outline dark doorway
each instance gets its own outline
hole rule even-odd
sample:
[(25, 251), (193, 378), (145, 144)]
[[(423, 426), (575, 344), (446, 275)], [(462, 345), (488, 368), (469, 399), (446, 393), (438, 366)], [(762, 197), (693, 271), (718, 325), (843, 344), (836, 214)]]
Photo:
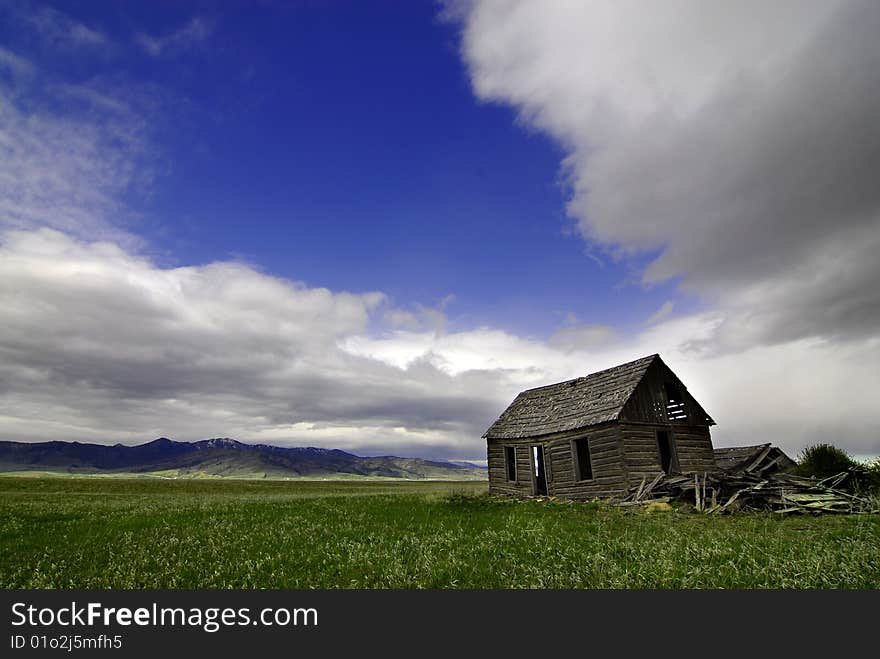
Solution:
[(548, 495), (547, 482), (543, 446), (531, 446), (533, 471), (534, 495)]
[(657, 430), (657, 440), (660, 457), (661, 467), (664, 473), (669, 474), (678, 471), (677, 461), (674, 444), (671, 434), (667, 431)]

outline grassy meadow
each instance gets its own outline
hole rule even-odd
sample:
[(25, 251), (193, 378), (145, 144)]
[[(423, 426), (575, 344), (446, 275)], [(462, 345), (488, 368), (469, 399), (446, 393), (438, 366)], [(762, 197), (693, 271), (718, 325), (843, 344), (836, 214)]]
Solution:
[(880, 515), (804, 517), (781, 517), (767, 513), (713, 516), (675, 512), (632, 512), (594, 503), (504, 500), (486, 496), (486, 482), (362, 482), (0, 477), (0, 588), (19, 588), (880, 588)]

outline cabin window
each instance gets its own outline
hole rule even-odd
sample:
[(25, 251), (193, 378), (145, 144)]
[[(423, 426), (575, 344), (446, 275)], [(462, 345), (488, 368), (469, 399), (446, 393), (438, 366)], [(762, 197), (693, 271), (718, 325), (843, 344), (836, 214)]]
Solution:
[(684, 396), (681, 389), (676, 383), (670, 382), (665, 382), (664, 386), (666, 397), (666, 404), (667, 416), (670, 421), (681, 421), (687, 419)]
[(667, 431), (657, 431), (657, 439), (661, 468), (665, 474), (669, 474), (678, 471), (677, 459), (672, 435)]
[(593, 476), (589, 442), (588, 438), (582, 438), (572, 441), (572, 447), (573, 459), (575, 470), (575, 479), (579, 481), (592, 480)]
[(517, 478), (516, 473), (516, 456), (515, 447), (511, 446), (504, 446), (506, 477), (508, 481), (516, 481)]

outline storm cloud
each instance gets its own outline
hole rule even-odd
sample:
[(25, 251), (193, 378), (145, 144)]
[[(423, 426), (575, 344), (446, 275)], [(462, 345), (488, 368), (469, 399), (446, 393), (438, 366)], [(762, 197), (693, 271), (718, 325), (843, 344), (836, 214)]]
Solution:
[(482, 433), (519, 390), (581, 375), (659, 351), (720, 424), (714, 435), (720, 444), (754, 443), (769, 438), (793, 453), (833, 432), (838, 442), (859, 456), (878, 453), (876, 422), (870, 411), (880, 343), (836, 345), (811, 339), (753, 348), (737, 354), (709, 354), (693, 350), (689, 345), (712, 337), (720, 320), (715, 312), (654, 321), (638, 334), (576, 344), (522, 337), (489, 326), (459, 332), (409, 331), (383, 323), (393, 308), (385, 294), (332, 291), (269, 276), (242, 262), (218, 262), (203, 266), (167, 268), (107, 241), (83, 241), (49, 228), (6, 232), (0, 239), (0, 427), (4, 439), (32, 441), (57, 439), (136, 443), (164, 434), (187, 440), (223, 435), (249, 441), (342, 448), (368, 454), (397, 454), (478, 459), (483, 455)]
[(570, 188), (568, 208), (584, 238), (618, 258), (656, 254), (642, 272), (645, 285), (670, 278), (727, 314), (715, 333), (714, 349), (722, 350), (808, 338), (862, 339), (876, 335), (880, 317), (880, 259), (875, 258), (880, 244), (880, 130), (876, 121), (880, 113), (880, 6), (875, 2), (756, 2), (714, 3), (686, 0), (657, 4), (638, 2), (477, 2), (456, 6), (463, 25), (462, 53), (478, 98), (517, 107), (522, 121), (554, 137), (569, 151), (563, 166)]
[(170, 431), (185, 439), (220, 433), (245, 438), (277, 438), (334, 446), (391, 448), (395, 434), (404, 431), (446, 450), (468, 455), (498, 404), (493, 390), (503, 375), (474, 372), (452, 376), (422, 356), (404, 369), (341, 349), (341, 340), (366, 331), (371, 318), (389, 307), (382, 293), (353, 294), (314, 288), (267, 276), (246, 265), (232, 262), (164, 269), (109, 242), (83, 242), (46, 228), (30, 232), (8, 231), (0, 248), (0, 408), (7, 438), (140, 439)]
[[(132, 85), (57, 77), (17, 49), (0, 49), (0, 439), (138, 443), (162, 435), (187, 440), (223, 435), (249, 441), (342, 448), (361, 453), (476, 459), (486, 456), (480, 435), (518, 392), (659, 352), (719, 424), (712, 432), (718, 446), (772, 441), (794, 455), (808, 443), (831, 440), (857, 455), (880, 454), (875, 394), (880, 386), (878, 189), (878, 10), (876, 4), (821, 2), (667, 3), (617, 3), (474, 2), (455, 8), (462, 25), (462, 53), (478, 98), (517, 107), (523, 123), (556, 138), (569, 154), (561, 166), (570, 184), (569, 210), (585, 240), (616, 258), (650, 261), (641, 273), (645, 285), (672, 277), (705, 301), (703, 310), (682, 315), (678, 299), (666, 302), (639, 327), (622, 330), (611, 318), (569, 319), (549, 337), (520, 336), (495, 326), (466, 327), (446, 321), (456, 310), (453, 296), (434, 308), (409, 299), (401, 307), (381, 291), (353, 293), (273, 277), (252, 264), (227, 259), (197, 266), (170, 264), (138, 236), (132, 193), (150, 188), (156, 148), (149, 133), (148, 102), (131, 99)], [(96, 52), (97, 39), (67, 39), (64, 48)], [(67, 30), (73, 24), (61, 15), (45, 15)]]

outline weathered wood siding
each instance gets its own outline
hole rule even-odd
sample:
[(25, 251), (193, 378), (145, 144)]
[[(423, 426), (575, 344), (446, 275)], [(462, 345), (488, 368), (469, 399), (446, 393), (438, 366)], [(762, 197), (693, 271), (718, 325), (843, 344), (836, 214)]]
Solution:
[[(532, 472), (529, 453), (532, 442), (526, 439), (488, 439), (487, 454), (489, 478), (489, 488), (491, 493), (504, 494), (519, 496), (529, 496), (533, 494), (533, 485)], [(514, 446), (516, 453), (516, 482), (511, 482), (507, 480), (504, 446)]]
[[(612, 497), (620, 494), (626, 489), (626, 479), (621, 442), (621, 437), (618, 424), (611, 423), (561, 434), (547, 441), (547, 449), (550, 459), (553, 478), (549, 485), (549, 495), (571, 499), (586, 499)], [(593, 475), (592, 480), (576, 481), (575, 456), (572, 449), (572, 441), (585, 437), (589, 440), (591, 463)]]
[(679, 470), (683, 473), (699, 473), (716, 471), (716, 467), (709, 429), (707, 426), (693, 426), (674, 424), (647, 424), (621, 423), (620, 427), (627, 478), (630, 486), (637, 486), (643, 477), (649, 480), (661, 471), (660, 454), (657, 439), (657, 430), (664, 430), (670, 433), (674, 447)]
[[(687, 391), (685, 386), (666, 365), (658, 360), (650, 365), (636, 388), (621, 411), (620, 420), (647, 423), (683, 425), (708, 425), (709, 417), (696, 400)], [(668, 402), (665, 390), (665, 382), (674, 383), (683, 395), (685, 419), (670, 418), (667, 407)]]
[(700, 425), (690, 426), (675, 425), (672, 430), (674, 440), (679, 461), (679, 467), (683, 473), (713, 472), (717, 470), (709, 427)]
[[(488, 460), (490, 492), (520, 496), (529, 496), (533, 494), (532, 466), (530, 460), (530, 447), (535, 444), (544, 446), (548, 495), (571, 499), (586, 499), (610, 497), (621, 494), (627, 488), (624, 457), (619, 426), (615, 422), (585, 429), (537, 437), (512, 440), (488, 439)], [(593, 479), (585, 481), (577, 481), (571, 441), (584, 437), (589, 439)], [(517, 446), (517, 481), (513, 483), (506, 480), (504, 445)]]

